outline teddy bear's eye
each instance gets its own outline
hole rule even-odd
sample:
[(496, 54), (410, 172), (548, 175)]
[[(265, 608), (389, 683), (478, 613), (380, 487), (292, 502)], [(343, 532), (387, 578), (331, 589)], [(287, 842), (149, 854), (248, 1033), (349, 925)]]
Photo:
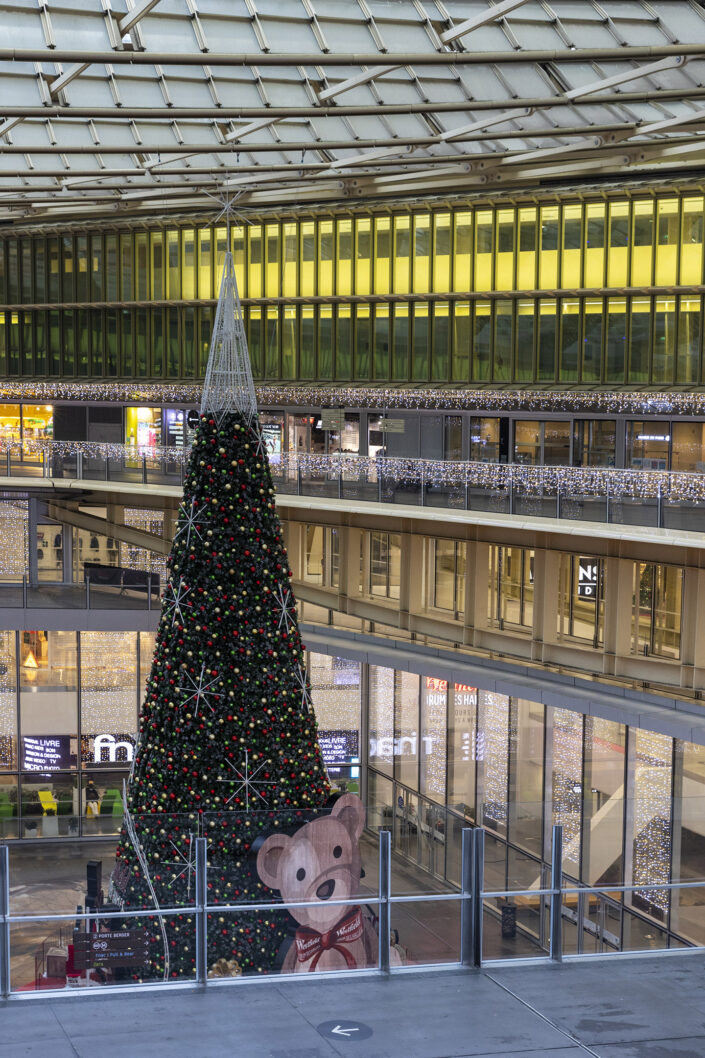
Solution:
[(342, 848), (340, 845), (336, 845), (338, 846), (335, 846), (333, 851), (333, 855), (336, 859), (341, 857), (342, 855)]
[(306, 875), (306, 872), (304, 868), (299, 868), (296, 874), (296, 877), (298, 881), (303, 881)]

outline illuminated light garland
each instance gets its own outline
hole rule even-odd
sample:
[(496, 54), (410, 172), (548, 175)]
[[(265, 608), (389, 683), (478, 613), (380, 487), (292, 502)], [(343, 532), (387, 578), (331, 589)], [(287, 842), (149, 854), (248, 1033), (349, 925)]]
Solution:
[[(629, 390), (613, 391), (457, 388), (354, 385), (274, 383), (255, 386), (258, 407), (268, 409), (273, 406), (299, 406), (308, 408), (470, 410), (494, 412), (594, 412), (600, 414), (705, 415), (705, 392), (689, 392)], [(130, 404), (151, 404), (200, 405), (203, 385), (199, 382), (167, 382), (145, 383), (105, 381), (81, 382), (68, 381), (5, 381), (0, 386), (0, 401), (48, 403), (59, 401), (112, 401)]]
[[(452, 492), (450, 507), (465, 507), (465, 491), (475, 489), (497, 493), (498, 500), (505, 500), (511, 491), (515, 497), (566, 498), (583, 501), (593, 498), (619, 503), (620, 499), (656, 501), (660, 498), (667, 503), (705, 503), (705, 473), (592, 467), (534, 466), (467, 461), (450, 461), (394, 457), (370, 457), (342, 454), (282, 453), (271, 467), (273, 483), (284, 493), (296, 492), (299, 479), (308, 483), (336, 480), (375, 487), (369, 501), (377, 501), (381, 489), (382, 500), (392, 501), (396, 489), (411, 491), (441, 489)], [(107, 459), (127, 462), (145, 456), (151, 484), (161, 472), (164, 483), (174, 485), (174, 474), (188, 462), (188, 450), (153, 446), (138, 447), (92, 442), (56, 442), (37, 440), (29, 443), (32, 452), (43, 453), (49, 462), (74, 457), (79, 450), (86, 458), (103, 461)], [(160, 519), (164, 512), (152, 511), (150, 520), (141, 509), (130, 512), (131, 525), (161, 535)], [(163, 572), (163, 561), (155, 554), (151, 560), (152, 572)], [(0, 455), (7, 450), (8, 444), (0, 441)], [(20, 446), (8, 445), (18, 456)], [(174, 468), (171, 473), (162, 469), (168, 464)], [(64, 469), (61, 476), (76, 476)], [(150, 569), (145, 564), (130, 568)]]
[(478, 693), (479, 702), (478, 715), (478, 733), (484, 735), (484, 756), (482, 766), (482, 824), (490, 820), (490, 825), (498, 829), (506, 829), (508, 817), (509, 717), (509, 697), (495, 692), (483, 691)]
[(635, 738), (633, 809), (633, 853), (632, 884), (639, 886), (634, 894), (655, 907), (665, 916), (668, 911), (670, 895), (669, 890), (649, 888), (649, 884), (654, 885), (667, 884), (670, 879), (670, 869), (672, 842), (671, 825), (672, 787), (672, 737), (637, 729)]
[(447, 684), (445, 690), (430, 687), (426, 681), (422, 695), (422, 737), (421, 741), (422, 751), (422, 792), (444, 803), (446, 790), (446, 736), (447, 714)]
[[(564, 849), (568, 849), (580, 834), (583, 796), (582, 779), (583, 733), (583, 718), (581, 714), (554, 707), (553, 714), (552, 800), (553, 804), (553, 823), (562, 825)], [(576, 872), (580, 865), (576, 862)]]
[(2, 543), (0, 550), (0, 576), (16, 581), (21, 581), (28, 568), (28, 505), (26, 501), (11, 501), (9, 502), (0, 502), (0, 539)]
[(137, 727), (136, 682), (136, 633), (129, 631), (112, 632), (108, 631), (96, 632), (82, 631), (81, 637), (81, 731), (114, 734), (128, 732), (134, 735)]

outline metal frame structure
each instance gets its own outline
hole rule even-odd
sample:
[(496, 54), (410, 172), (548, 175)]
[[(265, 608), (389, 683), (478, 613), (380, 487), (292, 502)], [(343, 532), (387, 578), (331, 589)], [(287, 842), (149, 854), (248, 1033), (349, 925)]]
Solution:
[(596, 0), (553, 7), (521, 0), (448, 0), (411, 0), (391, 7), (361, 0), (342, 6), (323, 0), (284, 0), (272, 9), (247, 0), (181, 0), (166, 10), (159, 0), (107, 0), (103, 4), (54, 7), (50, 0), (29, 11), (1, 1), (0, 18), (10, 29), (0, 60), (3, 107), (0, 128), (0, 219), (29, 221), (194, 210), (207, 206), (206, 191), (226, 186), (241, 192), (243, 209), (307, 202), (340, 201), (540, 184), (548, 180), (678, 171), (700, 167), (703, 161), (705, 8), (699, 0), (673, 0), (663, 12), (644, 0), (628, 0), (614, 14)]

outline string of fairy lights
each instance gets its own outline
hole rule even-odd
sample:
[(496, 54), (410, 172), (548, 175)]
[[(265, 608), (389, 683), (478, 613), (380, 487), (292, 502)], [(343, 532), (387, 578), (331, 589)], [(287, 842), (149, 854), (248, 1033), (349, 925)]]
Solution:
[[(280, 492), (297, 493), (305, 482), (314, 488), (337, 480), (350, 489), (368, 487), (368, 495), (355, 493), (357, 499), (392, 501), (400, 491), (424, 492), (426, 505), (434, 505), (433, 489), (454, 493), (456, 499), (447, 506), (463, 506), (467, 489), (507, 496), (562, 497), (584, 500), (627, 499), (699, 505), (705, 503), (705, 473), (678, 471), (530, 465), (465, 461), (448, 461), (402, 457), (367, 456), (291, 452), (279, 454), (272, 461), (272, 478)], [(189, 450), (180, 447), (140, 446), (84, 441), (52, 441), (36, 439), (19, 443), (0, 440), (0, 459), (9, 457), (11, 463), (19, 464), (20, 456), (34, 455), (60, 477), (106, 477), (105, 464), (107, 460), (107, 479), (131, 481), (130, 472), (139, 473), (143, 462), (149, 483), (173, 484), (188, 461)], [(77, 453), (83, 455), (83, 464), (79, 471)]]
[(665, 916), (669, 909), (670, 892), (664, 889), (653, 889), (648, 886), (667, 884), (670, 880), (671, 847), (672, 761), (672, 739), (667, 736), (639, 729), (635, 734), (634, 788), (633, 799), (633, 855), (632, 876), (633, 884), (641, 887), (634, 894), (655, 907)]
[[(705, 415), (705, 392), (625, 390), (621, 391), (489, 388), (414, 386), (375, 386), (351, 383), (344, 385), (329, 384), (273, 383), (256, 386), (257, 403), (261, 407), (298, 405), (303, 407), (351, 409), (422, 409), (455, 410), (563, 412), (593, 412), (601, 414), (642, 414)], [(137, 383), (133, 381), (43, 381), (34, 379), (25, 381), (4, 380), (0, 387), (0, 401), (34, 401), (41, 403), (60, 401), (108, 401), (149, 404), (198, 405), (201, 399), (202, 385), (198, 382), (179, 382)]]

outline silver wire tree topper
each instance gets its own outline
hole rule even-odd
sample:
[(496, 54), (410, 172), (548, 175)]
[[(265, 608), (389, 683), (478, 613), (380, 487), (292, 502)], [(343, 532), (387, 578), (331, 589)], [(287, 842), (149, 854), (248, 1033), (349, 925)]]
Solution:
[(201, 414), (211, 414), (219, 424), (227, 413), (239, 412), (249, 426), (257, 413), (256, 398), (240, 300), (237, 288), (233, 257), (230, 248), (230, 216), (233, 211), (233, 201), (226, 198), (220, 202), (224, 207), (220, 215), (225, 215), (227, 247), (201, 402)]

